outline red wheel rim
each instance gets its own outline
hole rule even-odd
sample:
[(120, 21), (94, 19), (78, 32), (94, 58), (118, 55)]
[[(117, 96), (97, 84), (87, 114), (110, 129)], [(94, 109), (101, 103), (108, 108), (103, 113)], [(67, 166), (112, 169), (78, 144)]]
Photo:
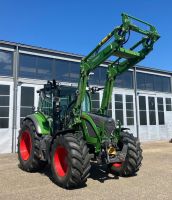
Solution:
[(20, 141), (20, 150), (21, 158), (26, 161), (27, 160), (28, 160), (31, 154), (32, 145), (30, 133), (27, 131), (26, 131), (22, 133)]
[(66, 149), (64, 147), (60, 146), (59, 145), (56, 149), (55, 153), (54, 154), (54, 161), (55, 169), (58, 175), (62, 177), (66, 175), (68, 167), (67, 158), (68, 153)]
[(116, 168), (120, 168), (122, 165), (122, 163), (114, 163), (113, 162), (112, 167)]

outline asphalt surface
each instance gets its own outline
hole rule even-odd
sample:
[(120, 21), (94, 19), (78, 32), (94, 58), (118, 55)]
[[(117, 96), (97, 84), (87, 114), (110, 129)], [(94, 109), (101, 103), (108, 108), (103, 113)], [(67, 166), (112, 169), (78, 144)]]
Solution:
[(164, 142), (146, 143), (142, 144), (144, 158), (142, 167), (136, 176), (128, 178), (115, 177), (111, 175), (107, 175), (102, 169), (95, 166), (92, 167), (91, 174), (85, 187), (73, 190), (66, 190), (59, 187), (53, 183), (49, 177), (51, 173), (48, 168), (42, 172), (36, 173), (28, 173), (21, 170), (18, 166), (17, 154), (0, 154), (0, 200), (31, 200), (35, 199), (48, 200), (70, 200), (78, 200), (82, 199), (85, 200), (89, 199), (94, 200), (104, 200), (102, 199), (113, 200), (121, 199), (132, 200), (161, 200), (172, 199), (172, 143)]

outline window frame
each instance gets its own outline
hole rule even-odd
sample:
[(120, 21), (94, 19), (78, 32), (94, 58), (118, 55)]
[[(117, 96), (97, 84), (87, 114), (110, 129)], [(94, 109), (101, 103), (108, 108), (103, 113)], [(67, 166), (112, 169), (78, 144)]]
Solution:
[[(139, 101), (138, 100), (139, 104), (139, 114), (140, 126), (147, 126), (148, 125), (147, 120), (147, 109), (146, 100), (146, 96), (140, 95), (139, 97), (138, 95)], [(141, 98), (144, 97), (144, 104), (146, 104), (142, 107), (140, 103), (141, 103), (140, 98)], [(145, 119), (141, 118), (142, 117), (141, 113), (145, 113), (144, 114)], [(143, 123), (144, 122), (146, 123)]]
[[(91, 102), (91, 112), (95, 113), (99, 110), (100, 106), (100, 93), (98, 92), (94, 93), (92, 93), (90, 94)], [(98, 103), (99, 106), (98, 107), (94, 107), (93, 104), (94, 103)], [(95, 96), (97, 98), (94, 98), (94, 94)]]
[[(156, 101), (155, 97), (151, 96), (148, 96), (148, 104), (149, 118), (149, 125), (156, 125), (157, 124), (156, 111)], [(150, 104), (151, 104), (151, 100), (152, 98), (154, 102), (154, 106), (152, 108)], [(152, 114), (153, 112), (154, 121), (152, 121)]]
[[(172, 101), (170, 97), (166, 97), (165, 100), (166, 109), (167, 113), (168, 111), (172, 111)], [(167, 102), (167, 100), (170, 100), (170, 103)], [(170, 108), (170, 109), (169, 110), (169, 108)]]
[[(157, 97), (157, 105), (158, 111), (157, 109), (158, 113), (158, 124), (161, 125), (165, 125), (165, 119), (164, 104), (164, 98), (162, 97)], [(160, 114), (162, 114), (163, 112), (163, 118), (162, 122), (160, 122), (161, 118), (160, 120)], [(159, 101), (162, 100), (162, 102)], [(162, 107), (162, 111), (161, 109)]]
[[(140, 71), (136, 71), (136, 79), (137, 89), (140, 90), (152, 91), (159, 92), (168, 93), (172, 93), (171, 82), (170, 77), (168, 76), (156, 74), (149, 73), (145, 73)], [(168, 81), (168, 86), (164, 85), (166, 81), (166, 84)], [(148, 85), (149, 82), (151, 85), (151, 89)]]
[[(29, 112), (26, 116), (21, 115), (23, 113), (21, 112), (26, 112), (22, 110), (27, 109), (32, 109), (34, 105), (35, 101), (35, 87), (34, 86), (22, 85), (20, 89), (21, 91), (20, 100), (20, 122), (28, 115), (32, 113), (33, 112)], [(33, 105), (28, 105), (24, 104), (26, 105), (22, 104), (22, 89), (24, 89), (25, 88), (31, 88), (33, 91), (32, 90), (33, 94), (33, 103), (32, 101)]]
[(3, 106), (5, 105), (0, 105), (0, 108), (4, 108), (2, 109), (7, 108), (7, 112), (8, 116), (0, 116), (0, 120), (7, 119), (7, 126), (5, 127), (0, 127), (0, 129), (8, 129), (9, 127), (10, 113), (10, 97), (11, 99), (10, 94), (10, 85), (2, 84), (0, 84), (0, 86), (4, 86), (7, 87), (8, 85), (8, 93), (4, 94), (0, 94), (0, 97), (9, 97), (8, 104), (8, 105)]
[[(0, 49), (0, 53), (5, 53), (3, 54), (7, 53), (10, 54), (11, 58), (10, 64), (9, 62), (8, 65), (10, 65), (10, 70), (6, 70), (10, 72), (8, 73), (1, 73), (1, 70), (0, 72), (0, 76), (5, 76), (12, 77), (13, 75), (13, 70), (14, 56), (14, 52), (9, 50)], [(1, 61), (0, 63), (0, 68), (1, 66)]]
[[(125, 97), (126, 111), (126, 122), (128, 126), (132, 126), (135, 125), (134, 120), (134, 96), (131, 94), (126, 94)], [(132, 97), (131, 101), (127, 100), (127, 97)], [(129, 112), (132, 112), (132, 116), (128, 116)], [(128, 119), (129, 121), (131, 118), (132, 122), (133, 123), (129, 123)], [(133, 105), (129, 108), (126, 108), (129, 106), (127, 105)]]
[[(123, 101), (124, 97), (123, 94), (115, 93), (114, 96), (114, 104), (115, 108), (114, 106), (115, 112), (115, 119), (120, 121), (121, 125), (124, 125), (124, 105)], [(121, 113), (121, 119), (119, 119), (117, 118), (118, 114), (116, 113)], [(117, 108), (117, 105), (122, 105), (122, 108)], [(119, 97), (121, 98), (118, 98)]]

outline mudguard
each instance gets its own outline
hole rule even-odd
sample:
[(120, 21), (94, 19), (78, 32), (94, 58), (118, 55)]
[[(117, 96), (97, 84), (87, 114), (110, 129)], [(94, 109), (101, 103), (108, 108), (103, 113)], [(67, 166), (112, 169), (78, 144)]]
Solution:
[(43, 114), (39, 112), (34, 112), (36, 113), (27, 116), (24, 120), (28, 119), (32, 121), (34, 123), (36, 130), (37, 133), (39, 134), (46, 135), (50, 135), (52, 130), (51, 130), (49, 121), (47, 119)]

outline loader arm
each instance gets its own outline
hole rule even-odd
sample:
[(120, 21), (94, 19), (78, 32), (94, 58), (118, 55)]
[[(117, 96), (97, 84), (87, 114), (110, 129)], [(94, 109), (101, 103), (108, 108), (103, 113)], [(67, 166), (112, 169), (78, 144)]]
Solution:
[[(81, 109), (81, 105), (84, 99), (89, 73), (94, 70), (106, 61), (110, 56), (115, 56), (115, 61), (108, 65), (107, 72), (107, 79), (105, 85), (101, 107), (99, 111), (100, 114), (104, 114), (108, 107), (109, 102), (111, 98), (114, 81), (117, 75), (121, 74), (129, 68), (133, 66), (137, 63), (144, 59), (145, 57), (153, 48), (154, 43), (158, 40), (160, 36), (158, 34), (155, 27), (145, 22), (133, 17), (126, 14), (122, 14), (122, 25), (117, 27), (104, 38), (87, 56), (82, 59), (80, 67), (80, 77), (78, 85), (78, 90), (77, 99), (73, 111), (74, 118), (73, 119), (72, 126), (80, 123)], [(128, 41), (127, 37), (132, 31), (140, 34), (144, 36), (130, 48), (125, 48), (124, 45)], [(133, 24), (132, 21), (136, 21), (145, 25), (149, 27), (149, 30), (144, 30)], [(137, 51), (137, 47), (142, 48)]]
[[(153, 46), (148, 44), (144, 44), (143, 47), (143, 49), (139, 51), (140, 55), (139, 57), (131, 58), (129, 58), (124, 61), (120, 62), (121, 58), (119, 58), (113, 62), (108, 65), (108, 69), (107, 72), (105, 85), (103, 93), (103, 96), (100, 108), (98, 112), (99, 113), (103, 115), (107, 115), (108, 106), (110, 102), (112, 96), (112, 92), (114, 85), (116, 77), (126, 71), (130, 68), (138, 63), (145, 58), (145, 57), (153, 48)], [(144, 38), (143, 41), (141, 42), (144, 42)], [(133, 47), (136, 48), (136, 46)], [(129, 48), (132, 49), (134, 48)]]

